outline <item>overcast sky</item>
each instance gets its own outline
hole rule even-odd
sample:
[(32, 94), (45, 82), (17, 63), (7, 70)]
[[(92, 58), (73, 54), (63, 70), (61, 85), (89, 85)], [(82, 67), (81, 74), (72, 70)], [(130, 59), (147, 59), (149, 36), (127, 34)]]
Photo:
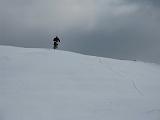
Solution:
[(51, 47), (52, 38), (54, 35), (58, 35), (62, 41), (60, 47), (60, 49), (82, 53), (92, 55), (115, 58), (118, 59), (133, 59), (146, 61), (160, 63), (160, 0), (0, 0), (0, 45), (10, 45), (26, 47), (38, 47), (47, 48)]

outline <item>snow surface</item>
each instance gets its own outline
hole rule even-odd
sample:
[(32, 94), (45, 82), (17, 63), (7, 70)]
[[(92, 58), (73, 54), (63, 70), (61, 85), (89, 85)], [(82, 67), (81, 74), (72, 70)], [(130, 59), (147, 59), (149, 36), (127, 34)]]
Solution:
[(75, 53), (57, 50), (56, 51), (49, 49), (23, 48), (4, 46), (0, 46), (0, 120), (160, 120), (160, 66), (155, 64), (133, 61), (117, 60), (92, 56), (83, 55)]

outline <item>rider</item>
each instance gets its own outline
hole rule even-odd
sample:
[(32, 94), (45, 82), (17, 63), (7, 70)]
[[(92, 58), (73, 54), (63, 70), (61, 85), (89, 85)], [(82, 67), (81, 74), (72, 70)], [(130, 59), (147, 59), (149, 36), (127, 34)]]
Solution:
[(60, 40), (57, 36), (53, 39), (54, 45), (54, 47), (52, 48), (57, 49), (58, 47), (58, 42), (60, 42)]

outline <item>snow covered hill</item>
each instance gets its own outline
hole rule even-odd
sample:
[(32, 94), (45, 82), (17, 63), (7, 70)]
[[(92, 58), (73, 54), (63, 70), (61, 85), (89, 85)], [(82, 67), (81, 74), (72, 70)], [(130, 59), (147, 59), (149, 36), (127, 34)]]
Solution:
[(57, 50), (45, 49), (22, 48), (5, 46), (0, 46), (0, 120), (160, 120), (160, 66), (155, 64), (132, 61), (117, 60), (92, 56), (88, 56), (75, 53)]

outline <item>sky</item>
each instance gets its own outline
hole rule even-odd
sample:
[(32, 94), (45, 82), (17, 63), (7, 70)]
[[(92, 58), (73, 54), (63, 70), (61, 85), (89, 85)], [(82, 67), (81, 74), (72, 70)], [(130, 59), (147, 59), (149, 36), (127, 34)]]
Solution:
[(61, 40), (60, 44), (59, 49), (81, 53), (85, 54), (112, 58), (117, 59), (139, 60), (143, 61), (150, 62), (160, 63), (160, 9), (160, 0), (0, 0), (0, 45), (10, 45), (23, 47), (52, 48), (52, 38), (57, 34)]

